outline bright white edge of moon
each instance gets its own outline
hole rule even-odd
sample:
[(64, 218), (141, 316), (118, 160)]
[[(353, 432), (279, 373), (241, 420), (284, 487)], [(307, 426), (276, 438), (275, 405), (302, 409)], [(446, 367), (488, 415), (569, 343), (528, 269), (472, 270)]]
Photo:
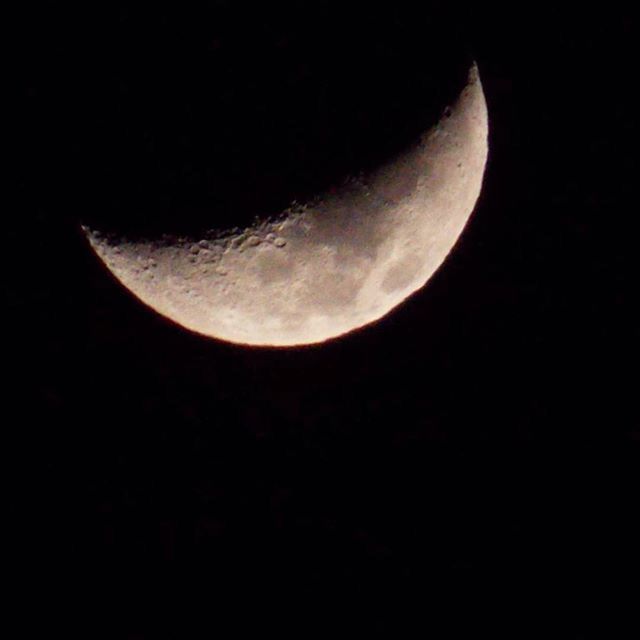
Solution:
[(480, 193), (488, 151), (488, 112), (476, 65), (472, 65), (467, 82), (454, 105), (442, 117), (414, 146), (371, 174), (350, 178), (342, 188), (303, 204), (295, 203), (280, 215), (247, 228), (206, 234), (202, 238), (166, 237), (160, 240), (134, 242), (101, 234), (99, 230), (83, 227), (92, 248), (118, 280), (144, 303), (185, 328), (207, 336), (236, 343), (269, 346), (289, 346), (319, 343), (375, 322), (424, 285), (447, 257), (469, 219)]

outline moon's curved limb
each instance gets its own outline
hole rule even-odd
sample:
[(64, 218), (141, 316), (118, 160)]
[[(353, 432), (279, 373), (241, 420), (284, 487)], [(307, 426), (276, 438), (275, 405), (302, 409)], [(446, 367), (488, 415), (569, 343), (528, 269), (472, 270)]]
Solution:
[(474, 208), (481, 189), (488, 150), (488, 112), (476, 65), (455, 104), (413, 147), (370, 175), (350, 179), (338, 193), (328, 193), (302, 205), (295, 204), (274, 219), (223, 234), (213, 232), (202, 239), (172, 238), (131, 242), (102, 235), (99, 230), (84, 228), (90, 244), (114, 275), (143, 302), (182, 326), (208, 336), (237, 343), (257, 345), (286, 346), (317, 343), (345, 333), (379, 319), (426, 283), (453, 247)]

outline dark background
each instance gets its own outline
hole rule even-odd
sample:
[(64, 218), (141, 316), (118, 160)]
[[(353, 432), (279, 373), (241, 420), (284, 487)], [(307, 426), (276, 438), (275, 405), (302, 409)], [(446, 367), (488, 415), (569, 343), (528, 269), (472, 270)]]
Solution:
[[(283, 589), (301, 594), (370, 592), (448, 595), (462, 587), (478, 597), (495, 581), (516, 596), (532, 585), (534, 608), (551, 600), (565, 610), (576, 595), (580, 616), (602, 588), (637, 574), (639, 429), (633, 400), (637, 327), (630, 314), (635, 166), (630, 141), (635, 122), (634, 23), (613, 5), (590, 10), (583, 7), (409, 4), (381, 7), (354, 3), (262, 4), (211, 2), (196, 10), (119, 7), (74, 11), (50, 3), (34, 8), (19, 22), (25, 33), (13, 59), (23, 87), (19, 130), (20, 199), (7, 215), (5, 368), (11, 381), (8, 432), (20, 436), (11, 488), (17, 499), (19, 590), (33, 603), (53, 596), (113, 612), (141, 608), (142, 594), (156, 603), (142, 615), (157, 619), (159, 606), (200, 583), (219, 594), (262, 599)], [(142, 306), (109, 275), (89, 250), (77, 226), (80, 219), (131, 234), (197, 231), (209, 224), (238, 224), (329, 186), (351, 171), (375, 165), (435, 121), (457, 89), (472, 57), (478, 62), (490, 113), (490, 152), (484, 188), (474, 214), (451, 256), (426, 287), (374, 326), (319, 346), (282, 350), (239, 347), (190, 334)], [(214, 612), (222, 600), (204, 595), (191, 604)], [(428, 612), (435, 601), (425, 596), (420, 605)]]

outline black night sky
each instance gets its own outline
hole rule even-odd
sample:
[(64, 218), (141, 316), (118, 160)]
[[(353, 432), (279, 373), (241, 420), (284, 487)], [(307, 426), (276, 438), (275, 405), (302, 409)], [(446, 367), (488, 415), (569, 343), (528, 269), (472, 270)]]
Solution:
[[(428, 632), (435, 600), (488, 591), (493, 581), (515, 594), (526, 585), (579, 620), (602, 586), (637, 574), (640, 443), (634, 379), (637, 326), (630, 314), (635, 167), (632, 151), (635, 23), (611, 4), (599, 10), (555, 8), (553, 2), (507, 8), (493, 4), (309, 2), (256, 4), (221, 0), (190, 9), (107, 5), (78, 11), (45, 2), (20, 19), (21, 36), (13, 61), (21, 81), (18, 208), (7, 211), (5, 372), (12, 383), (5, 429), (17, 436), (10, 490), (16, 499), (16, 592), (37, 609), (57, 598), (96, 612), (90, 636), (142, 637), (180, 593), (196, 612), (212, 617), (225, 598), (245, 602), (272, 594), (413, 593)], [(80, 219), (130, 233), (195, 232), (210, 224), (239, 224), (330, 186), (353, 170), (375, 166), (434, 122), (460, 85), (471, 59), (477, 60), (489, 108), (490, 154), (482, 197), (454, 252), (425, 288), (377, 324), (323, 345), (285, 350), (240, 347), (190, 334), (143, 306), (116, 282), (89, 250), (78, 227)], [(114, 621), (128, 609), (139, 615), (133, 628)], [(76, 614), (56, 605), (63, 622)], [(574, 626), (563, 637), (585, 637)]]

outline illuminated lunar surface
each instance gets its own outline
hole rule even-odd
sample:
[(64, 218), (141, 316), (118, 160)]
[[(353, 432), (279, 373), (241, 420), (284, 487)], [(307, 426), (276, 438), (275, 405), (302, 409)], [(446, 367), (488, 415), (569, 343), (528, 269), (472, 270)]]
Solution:
[(425, 284), (453, 248), (474, 208), (481, 189), (488, 149), (488, 128), (486, 104), (477, 68), (472, 66), (466, 86), (436, 126), (421, 136), (417, 144), (371, 174), (350, 179), (338, 191), (324, 194), (304, 204), (296, 203), (275, 217), (242, 229), (212, 231), (200, 238), (172, 237), (134, 242), (100, 233), (98, 229), (83, 228), (93, 249), (119, 281), (147, 305), (187, 329), (221, 340), (252, 345), (290, 346), (322, 342), (378, 320)]

